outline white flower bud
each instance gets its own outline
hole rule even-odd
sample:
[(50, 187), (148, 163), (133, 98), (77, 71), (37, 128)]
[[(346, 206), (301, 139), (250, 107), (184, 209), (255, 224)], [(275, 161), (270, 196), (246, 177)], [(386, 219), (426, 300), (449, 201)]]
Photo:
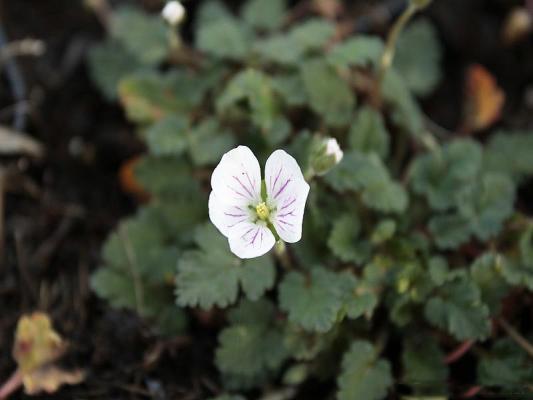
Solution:
[(165, 6), (162, 11), (162, 16), (169, 25), (175, 26), (179, 25), (184, 19), (186, 14), (186, 11), (183, 5), (178, 1), (169, 1)]
[(330, 156), (333, 155), (335, 159), (335, 162), (338, 163), (342, 160), (343, 156), (343, 152), (340, 147), (336, 139), (335, 138), (331, 138), (327, 140), (326, 147), (326, 155)]

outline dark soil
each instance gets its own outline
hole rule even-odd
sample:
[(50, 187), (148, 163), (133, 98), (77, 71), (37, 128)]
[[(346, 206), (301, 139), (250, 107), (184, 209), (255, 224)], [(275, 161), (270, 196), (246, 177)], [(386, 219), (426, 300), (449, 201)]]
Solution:
[[(0, 166), (11, 171), (12, 177), (6, 191), (3, 224), (5, 246), (0, 261), (0, 382), (8, 378), (15, 368), (10, 352), (14, 328), (20, 315), (35, 310), (43, 310), (50, 314), (57, 328), (71, 343), (67, 364), (88, 369), (88, 377), (82, 385), (62, 389), (59, 393), (47, 398), (69, 398), (134, 399), (139, 398), (201, 400), (217, 393), (219, 385), (212, 361), (212, 352), (216, 343), (216, 331), (196, 330), (202, 332), (187, 342), (180, 338), (164, 341), (151, 335), (149, 329), (132, 313), (113, 310), (93, 295), (89, 288), (89, 274), (98, 267), (100, 245), (119, 219), (135, 211), (135, 202), (121, 191), (116, 173), (123, 162), (143, 150), (119, 107), (104, 100), (89, 80), (85, 59), (88, 48), (104, 36), (97, 19), (82, 5), (83, 1), (61, 0), (18, 0), (0, 2), (0, 23), (10, 41), (30, 37), (45, 41), (47, 50), (41, 57), (17, 59), (26, 89), (24, 96), (28, 106), (25, 130), (46, 146), (46, 157), (40, 161), (25, 157), (2, 157)], [(506, 108), (500, 125), (519, 129), (532, 128), (533, 94), (533, 42), (531, 36), (512, 47), (503, 47), (500, 38), (501, 22), (512, 6), (523, 2), (507, 0), (436, 0), (428, 13), (435, 22), (445, 49), (445, 79), (434, 95), (424, 101), (424, 109), (438, 123), (451, 131), (459, 125), (465, 68), (473, 62), (483, 64), (494, 74), (507, 95)], [(0, 84), (0, 125), (11, 125), (14, 119), (13, 106), (16, 102), (11, 81), (3, 70)], [(299, 399), (324, 399), (331, 388), (316, 382), (305, 388)], [(533, 190), (521, 188), (523, 198), (533, 204)], [(144, 1), (148, 7), (157, 7), (157, 1)]]

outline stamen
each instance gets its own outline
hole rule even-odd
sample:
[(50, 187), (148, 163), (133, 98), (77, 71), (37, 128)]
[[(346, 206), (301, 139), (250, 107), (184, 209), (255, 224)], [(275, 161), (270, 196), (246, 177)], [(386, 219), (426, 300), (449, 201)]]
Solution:
[(263, 220), (264, 221), (268, 220), (268, 219), (270, 215), (270, 211), (268, 207), (265, 203), (266, 202), (261, 202), (256, 206), (255, 210), (259, 219)]

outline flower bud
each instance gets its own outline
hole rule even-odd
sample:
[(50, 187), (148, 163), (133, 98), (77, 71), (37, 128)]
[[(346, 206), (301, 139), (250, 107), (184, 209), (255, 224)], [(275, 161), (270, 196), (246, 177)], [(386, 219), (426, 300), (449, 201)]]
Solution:
[(170, 1), (164, 7), (161, 14), (164, 20), (169, 24), (173, 26), (177, 26), (184, 20), (186, 13), (184, 6), (178, 1)]
[(333, 167), (341, 161), (343, 157), (343, 152), (335, 138), (325, 138), (315, 137), (314, 143), (311, 151), (310, 160), (310, 164), (315, 174), (322, 175), (328, 172)]

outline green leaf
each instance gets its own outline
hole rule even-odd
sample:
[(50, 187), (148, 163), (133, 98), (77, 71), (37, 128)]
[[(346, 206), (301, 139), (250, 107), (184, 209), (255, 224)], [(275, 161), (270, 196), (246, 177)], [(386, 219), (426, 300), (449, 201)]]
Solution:
[(204, 309), (209, 309), (216, 305), (220, 307), (226, 307), (236, 301), (238, 293), (239, 264), (237, 260), (229, 255), (222, 252), (204, 252), (192, 250), (184, 253), (180, 258), (178, 265), (178, 273), (176, 279), (177, 286), (176, 291), (178, 304), (181, 306), (190, 306), (194, 307), (198, 306)]
[(373, 289), (365, 279), (358, 279), (353, 274), (345, 272), (341, 274), (339, 283), (342, 287), (343, 293), (343, 302), (344, 304), (341, 313), (345, 313), (350, 319), (356, 319), (364, 315), (370, 317), (378, 303), (378, 299)]
[(339, 281), (339, 277), (335, 273), (319, 268), (315, 268), (306, 276), (297, 272), (292, 272), (286, 275), (279, 288), (279, 298), (280, 308), (288, 313), (288, 317), (291, 322), (299, 325), (307, 330), (321, 332), (326, 332), (332, 328), (342, 304), (342, 294), (338, 287)]
[(428, 266), (430, 277), (434, 284), (438, 286), (442, 286), (448, 279), (450, 275), (449, 270), (448, 264), (445, 258), (439, 256), (435, 256), (430, 258), (428, 262)]
[(172, 271), (177, 255), (177, 249), (166, 244), (162, 222), (157, 214), (148, 208), (144, 208), (136, 215), (122, 222), (116, 230), (110, 234), (105, 243), (102, 252), (103, 261), (105, 265), (96, 271), (91, 278), (91, 287), (99, 296), (107, 300), (114, 308), (126, 308), (138, 311), (142, 317), (157, 318), (171, 302), (172, 282)]
[(197, 48), (213, 56), (220, 58), (224, 58), (238, 60), (245, 58), (250, 48), (250, 42), (248, 37), (248, 33), (245, 28), (239, 21), (232, 17), (225, 16), (208, 23), (203, 23), (197, 28), (196, 43)]
[(254, 50), (264, 62), (292, 66), (296, 66), (302, 60), (304, 50), (298, 46), (295, 42), (291, 41), (289, 36), (285, 34), (278, 34), (257, 41), (254, 45)]
[(329, 172), (325, 177), (326, 182), (337, 191), (341, 192), (349, 190), (354, 191), (358, 191), (370, 184), (389, 180), (388, 171), (376, 155), (365, 155), (357, 151), (352, 151), (345, 154), (340, 163)]
[(472, 230), (480, 240), (487, 240), (499, 233), (505, 220), (509, 218), (513, 212), (515, 196), (515, 190), (513, 182), (505, 175), (493, 173), (488, 173), (476, 182), (463, 188), (457, 195), (458, 210), (463, 217), (468, 220)]
[(116, 100), (118, 96), (118, 85), (120, 80), (125, 76), (143, 68), (139, 63), (135, 57), (116, 41), (112, 40), (108, 40), (94, 46), (89, 50), (88, 59), (91, 77), (101, 91), (108, 100)]
[(323, 118), (328, 125), (337, 126), (348, 125), (355, 105), (355, 98), (347, 83), (328, 65), (322, 61), (316, 60), (314, 61), (309, 61), (302, 65), (301, 69), (304, 86), (309, 97), (309, 102), (312, 109)]
[(501, 301), (510, 289), (502, 278), (502, 271), (506, 266), (507, 262), (503, 255), (491, 253), (485, 253), (477, 258), (471, 266), (470, 271), (473, 280), (481, 290), (481, 300), (490, 307), (491, 315), (497, 315), (500, 311), (501, 305)]
[(219, 123), (216, 119), (206, 119), (191, 128), (188, 136), (189, 146), (189, 153), (195, 165), (202, 166), (214, 164), (220, 161), (222, 155), (236, 146), (236, 138), (227, 130), (221, 127)]
[(391, 212), (400, 213), (404, 211), (408, 205), (409, 198), (405, 189), (398, 183), (392, 181), (384, 164), (376, 154), (363, 154), (355, 150), (345, 154), (341, 162), (325, 175), (325, 181), (336, 190), (340, 192), (349, 190), (356, 191), (362, 191), (362, 199), (365, 205), (376, 210), (383, 212)]
[(405, 341), (402, 356), (402, 362), (404, 370), (403, 381), (414, 389), (415, 394), (422, 395), (441, 395), (446, 392), (446, 383), (449, 373), (448, 368), (444, 362), (445, 355), (439, 346), (437, 341), (431, 336), (423, 335), (410, 335)]
[(476, 339), (483, 340), (490, 334), (489, 308), (481, 302), (481, 294), (480, 290), (472, 281), (465, 278), (461, 278), (450, 282), (449, 282), (439, 289), (437, 295), (429, 299), (425, 307), (425, 315), (429, 322), (437, 327), (445, 330), (454, 336), (458, 340)]
[(486, 149), (484, 162), (486, 170), (504, 173), (516, 179), (520, 179), (527, 175), (533, 175), (533, 157), (531, 157), (533, 149), (533, 132), (528, 132), (500, 131), (491, 136)]
[(506, 281), (511, 285), (523, 285), (533, 291), (533, 247), (532, 243), (533, 231), (533, 226), (529, 225), (525, 231), (520, 236), (519, 242), (520, 258), (515, 260), (505, 259), (501, 266), (501, 272)]
[(528, 355), (509, 338), (505, 338), (497, 341), (488, 354), (484, 353), (479, 362), (477, 372), (479, 384), (485, 386), (496, 387), (504, 390), (508, 390), (514, 388), (523, 387), (533, 379), (533, 366)]
[(271, 63), (285, 65), (294, 67), (302, 63), (304, 56), (312, 51), (321, 50), (333, 35), (335, 31), (335, 27), (329, 21), (318, 19), (311, 19), (293, 28), (287, 33), (277, 34), (257, 41), (254, 45), (254, 49), (263, 61)]
[(384, 47), (382, 39), (377, 36), (358, 35), (358, 36), (349, 39), (335, 46), (330, 52), (327, 57), (328, 63), (337, 68), (346, 69), (350, 67), (363, 67), (368, 64), (373, 65), (377, 64), (381, 56)]
[(303, 106), (307, 101), (307, 94), (304, 87), (302, 77), (298, 74), (289, 74), (285, 75), (280, 75), (273, 78), (272, 83), (273, 88), (282, 98), (285, 103), (289, 106)]
[(370, 244), (366, 240), (360, 239), (360, 233), (361, 229), (360, 222), (355, 214), (347, 213), (335, 220), (331, 233), (328, 240), (328, 245), (332, 252), (340, 259), (345, 262), (353, 262), (357, 264), (361, 264), (368, 260), (371, 254)]
[(294, 27), (289, 34), (291, 42), (293, 42), (305, 52), (322, 49), (334, 35), (336, 30), (334, 25), (329, 20), (314, 18), (316, 19), (309, 19), (301, 24)]
[(222, 114), (227, 113), (229, 109), (238, 105), (244, 100), (248, 103), (251, 111), (251, 119), (255, 125), (263, 130), (267, 131), (271, 129), (277, 116), (277, 106), (274, 95), (271, 82), (269, 77), (261, 72), (253, 69), (247, 69), (234, 76), (216, 102), (217, 113)]
[(467, 220), (463, 216), (452, 214), (445, 215), (438, 215), (430, 219), (428, 227), (438, 247), (442, 249), (454, 249), (465, 243), (470, 239), (471, 233), (470, 226)]
[(273, 314), (271, 304), (264, 300), (254, 303), (244, 302), (230, 314), (231, 325), (220, 332), (219, 339), (219, 345), (216, 351), (215, 360), (217, 366), (221, 372), (246, 377), (252, 377), (269, 370), (276, 370), (288, 355), (283, 342), (282, 333), (273, 325)]
[(268, 31), (274, 30), (278, 28), (282, 25), (286, 10), (286, 0), (271, 0), (267, 2), (263, 0), (248, 0), (244, 6), (242, 11), (242, 15), (246, 23), (256, 28)]
[(374, 109), (368, 106), (363, 106), (356, 115), (355, 121), (351, 127), (348, 138), (350, 147), (363, 153), (375, 153), (383, 159), (388, 158), (390, 143), (389, 134), (386, 128), (382, 115)]
[(415, 192), (424, 195), (433, 209), (438, 210), (446, 210), (456, 205), (457, 192), (466, 186), (471, 185), (478, 176), (482, 165), (482, 149), (479, 144), (469, 139), (460, 139), (452, 142), (443, 147), (442, 150), (420, 156), (416, 158), (410, 171), (411, 183)]
[(337, 381), (338, 389), (337, 400), (352, 400), (356, 399), (377, 400), (385, 398), (388, 390), (393, 383), (389, 361), (379, 360), (374, 348), (370, 343), (363, 341), (355, 341), (351, 346), (349, 351), (344, 356), (342, 362), (342, 371)]
[(418, 96), (425, 96), (431, 93), (436, 87), (441, 79), (441, 69), (440, 65), (442, 52), (435, 28), (428, 19), (422, 18), (416, 20), (403, 31), (399, 38), (393, 64), (405, 81), (409, 89)]
[(407, 192), (401, 184), (387, 180), (381, 180), (370, 184), (364, 190), (362, 199), (365, 204), (369, 207), (377, 210), (383, 212), (403, 213), (407, 208), (409, 200)]
[(258, 299), (268, 290), (272, 288), (275, 282), (276, 272), (274, 264), (270, 257), (260, 257), (253, 259), (245, 260), (240, 277), (242, 288), (248, 299), (254, 301)]
[(397, 229), (397, 225), (395, 221), (391, 219), (384, 219), (377, 224), (371, 235), (371, 243), (379, 245), (387, 241), (393, 237)]
[(382, 87), (382, 95), (386, 102), (391, 108), (391, 117), (393, 122), (407, 133), (415, 138), (419, 138), (424, 129), (423, 118), (422, 112), (416, 100), (403, 79), (394, 69), (390, 69), (386, 75)]
[(188, 128), (188, 121), (183, 118), (175, 116), (166, 116), (150, 127), (146, 132), (146, 137), (148, 146), (151, 153), (156, 156), (173, 155), (180, 155), (187, 149), (187, 139), (186, 132)]
[(114, 11), (111, 26), (111, 36), (124, 45), (127, 50), (141, 62), (148, 65), (154, 65), (163, 61), (167, 56), (169, 49), (168, 31), (162, 18), (146, 14), (140, 9), (125, 6)]
[[(232, 17), (231, 13), (227, 7), (222, 1), (218, 0), (205, 0), (199, 4), (195, 25), (196, 31), (198, 31), (202, 26), (206, 26), (221, 20), (224, 20)], [(196, 32), (196, 36), (199, 34)]]
[(184, 71), (178, 70), (166, 74), (154, 73), (138, 73), (128, 76), (119, 82), (119, 96), (122, 103), (130, 120), (137, 123), (148, 123), (156, 121), (169, 114), (185, 114), (200, 103), (208, 87), (200, 78)]
[(177, 303), (181, 306), (198, 306), (204, 309), (209, 309), (214, 306), (225, 307), (236, 302), (240, 285), (246, 296), (253, 301), (259, 298), (274, 285), (275, 277), (275, 271), (273, 262), (268, 256), (243, 261), (234, 256), (230, 251), (226, 238), (220, 234), (212, 224), (208, 223), (197, 227), (195, 234), (195, 240), (200, 249), (190, 250), (183, 253), (178, 262), (178, 272), (176, 276), (176, 289)]

